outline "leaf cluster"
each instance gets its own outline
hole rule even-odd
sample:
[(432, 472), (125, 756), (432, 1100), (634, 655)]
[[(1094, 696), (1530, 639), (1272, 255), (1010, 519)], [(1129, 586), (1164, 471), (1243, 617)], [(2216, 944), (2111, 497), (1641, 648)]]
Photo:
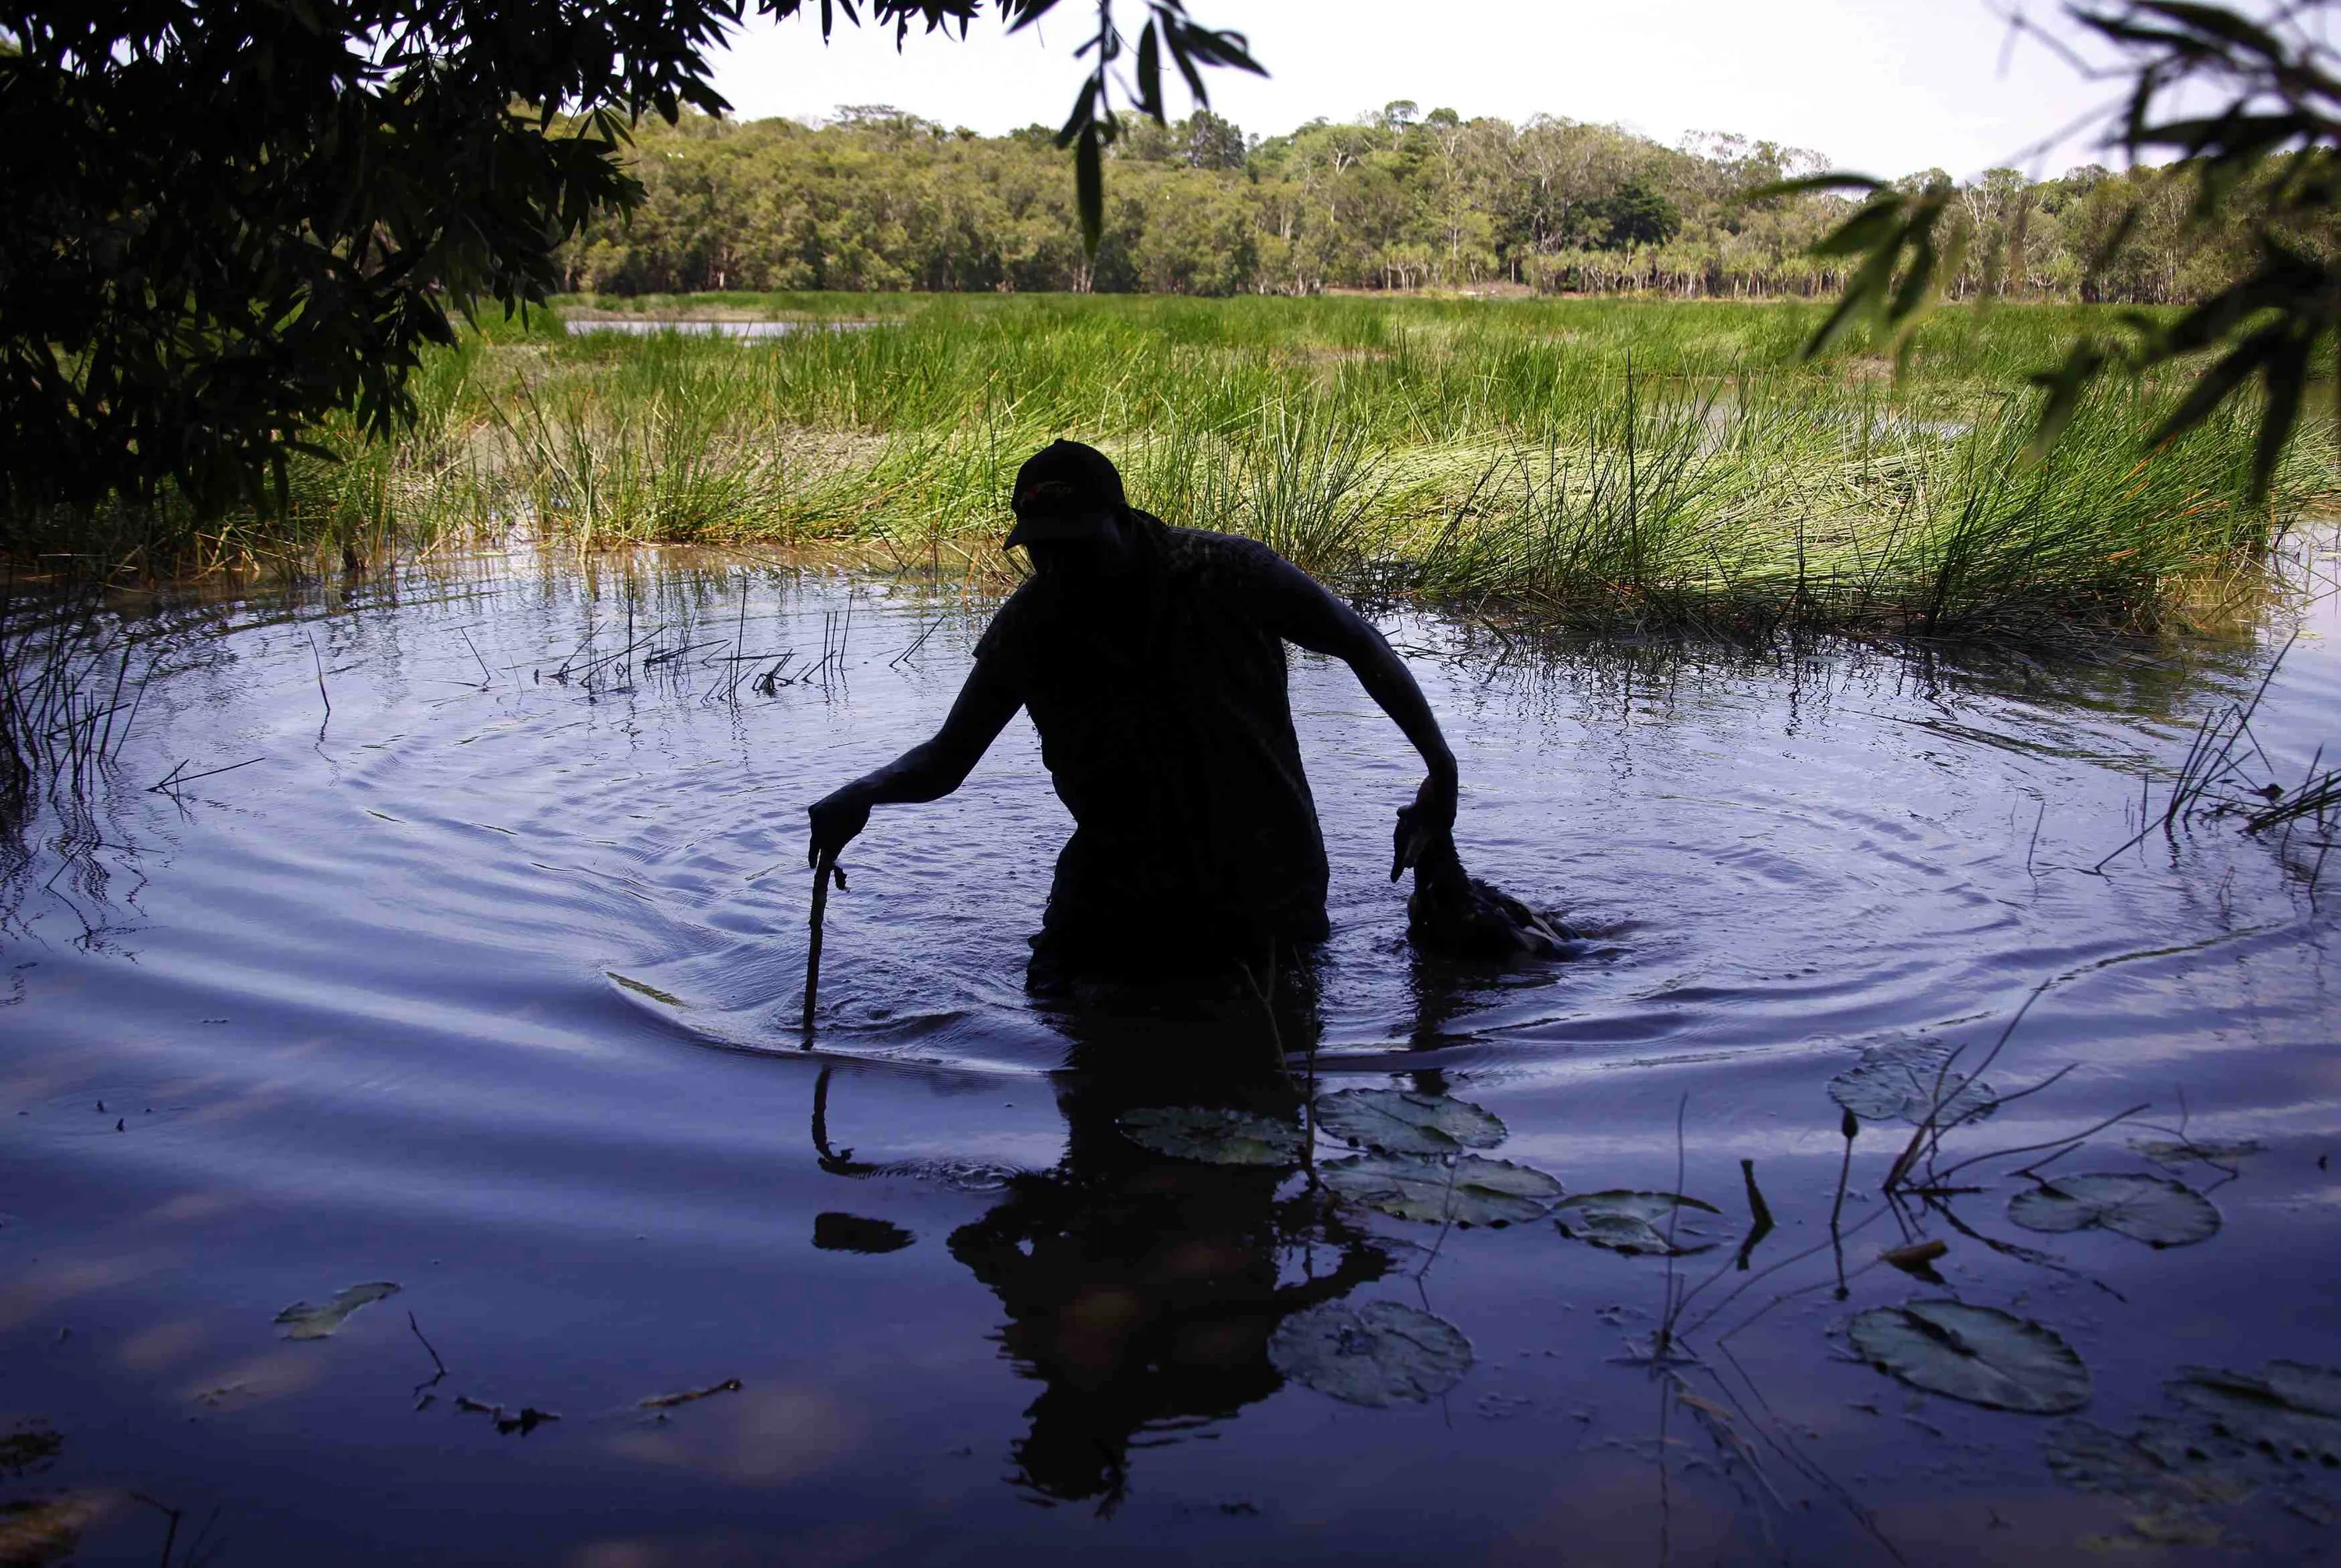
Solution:
[[(1076, 200), (1086, 252), (1094, 259), (1103, 229), (1103, 150), (1121, 134), (1122, 124), (1111, 103), (1117, 85), (1136, 112), (1161, 124), (1168, 124), (1162, 84), (1162, 57), (1167, 52), (1199, 108), (1210, 103), (1201, 70), (1208, 67), (1232, 67), (1265, 76), (1242, 34), (1207, 27), (1188, 16), (1182, 0), (1147, 0), (1147, 18), (1133, 47), (1117, 26), (1111, 0), (1098, 0), (1096, 29), (1075, 53), (1090, 62), (1090, 72), (1055, 142), (1076, 152)], [(1031, 25), (1055, 7), (1059, 0), (1002, 0), (1013, 33)], [(1126, 54), (1133, 55), (1134, 84), (1120, 78), (1114, 68)]]
[[(2117, 5), (2070, 5), (2070, 17), (2114, 51), (2129, 85), (2107, 139), (2133, 161), (2174, 158), (2168, 177), (2192, 184), (2188, 223), (2199, 232), (2230, 222), (2229, 206), (2250, 191), (2253, 264), (2173, 320), (2128, 312), (2115, 332), (2075, 340), (2060, 365), (2034, 378), (2046, 393), (2032, 444), (2036, 458), (2054, 444), (2097, 376), (2206, 358), (2187, 395), (2148, 439), (2156, 447), (2197, 426), (2256, 380), (2262, 397), (2253, 472), (2253, 499), (2263, 499), (2299, 420), (2316, 355), (2341, 326), (2341, 261), (2298, 242), (2300, 230), (2328, 221), (2341, 196), (2341, 79), (2313, 15), (2331, 10), (2334, 0), (2301, 0), (2261, 24), (2230, 6), (2178, 0), (2132, 0)], [(1767, 194), (1828, 189), (1864, 193), (1868, 199), (1816, 247), (1817, 253), (1862, 258), (1839, 305), (1808, 342), (1808, 356), (1823, 352), (1858, 325), (1878, 331), (1906, 358), (1914, 332), (1959, 261), (1945, 233), (1954, 194), (1947, 181), (1900, 190), (1864, 175), (1833, 173), (1768, 187)], [(2137, 241), (2143, 203), (2135, 202), (2117, 219), (2089, 263), (2100, 273)], [(2208, 114), (2183, 107), (2208, 96), (2221, 105)]]

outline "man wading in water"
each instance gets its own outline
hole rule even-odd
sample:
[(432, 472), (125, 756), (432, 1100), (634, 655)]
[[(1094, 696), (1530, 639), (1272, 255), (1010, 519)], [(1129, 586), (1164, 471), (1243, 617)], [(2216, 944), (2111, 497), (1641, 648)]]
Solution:
[[(1022, 465), (1011, 501), (1016, 522), (1005, 543), (1028, 549), (1035, 573), (1003, 605), (978, 645), (973, 669), (936, 737), (811, 806), (811, 864), (843, 849), (877, 804), (931, 801), (954, 791), (1021, 706), (1030, 710), (1055, 789), (1078, 825), (1060, 858), (1028, 978), (1041, 991), (1078, 977), (1155, 977), (1258, 965), (1326, 937), (1327, 859), (1290, 715), (1284, 642), (1342, 659), (1423, 758), (1429, 775), (1399, 819), (1392, 875), (1417, 864), (1471, 898), (1450, 840), (1457, 805), (1457, 765), (1415, 680), (1381, 636), (1354, 611), (1262, 543), (1173, 526), (1128, 504), (1115, 465), (1091, 446), (1059, 440)], [(1415, 898), (1418, 936), (1429, 888)]]

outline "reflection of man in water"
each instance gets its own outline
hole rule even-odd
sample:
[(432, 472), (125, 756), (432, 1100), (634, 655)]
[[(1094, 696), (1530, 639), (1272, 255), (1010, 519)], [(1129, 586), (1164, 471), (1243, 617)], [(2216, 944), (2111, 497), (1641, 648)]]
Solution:
[(1172, 526), (1127, 504), (1115, 466), (1093, 448), (1061, 440), (1025, 462), (1015, 484), (1009, 544), (1028, 550), (1035, 573), (1001, 608), (978, 647), (974, 667), (938, 735), (812, 806), (812, 859), (838, 851), (865, 827), (872, 805), (935, 799), (955, 789), (1020, 707), (1029, 710), (1057, 791), (1077, 824), (1060, 858), (1031, 973), (1037, 985), (1078, 973), (1188, 970), (1237, 958), (1252, 965), (1326, 935), (1327, 862), (1288, 707), (1284, 643), (1341, 658), (1423, 757), (1430, 774), (1400, 818), (1397, 860), (1405, 867), (1430, 854), (1449, 859), (1458, 788), (1455, 762), (1414, 680), (1378, 632), (1346, 605), (1262, 544)]
[[(1101, 1069), (1059, 1079), (1059, 1104), (1071, 1124), (1067, 1153), (1055, 1170), (1014, 1178), (1002, 1203), (949, 1238), (950, 1252), (1000, 1297), (1008, 1319), (1001, 1335), (1005, 1353), (1046, 1386), (1028, 1409), (1029, 1431), (1013, 1447), (1018, 1484), (1051, 1499), (1120, 1501), (1131, 1449), (1142, 1434), (1224, 1417), (1278, 1391), (1284, 1381), (1267, 1358), (1268, 1339), (1286, 1315), (1381, 1276), (1390, 1267), (1387, 1255), (1303, 1190), (1278, 1198), (1290, 1170), (1170, 1160), (1138, 1148), (1114, 1125), (1121, 1110), (1164, 1100), (1161, 1093)], [(1250, 1097), (1230, 1090), (1216, 1096), (1262, 1114), (1291, 1116), (1298, 1102), (1290, 1088), (1262, 1088)], [(1101, 1061), (1144, 1059), (1127, 1050), (1106, 1050)], [(1191, 1104), (1197, 1088), (1190, 1077), (1179, 1091)]]

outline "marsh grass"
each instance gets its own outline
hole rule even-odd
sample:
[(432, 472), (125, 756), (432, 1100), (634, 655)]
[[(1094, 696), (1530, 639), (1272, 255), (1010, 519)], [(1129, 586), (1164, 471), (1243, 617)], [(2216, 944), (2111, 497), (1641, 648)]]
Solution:
[(2202, 585), (2246, 575), (2304, 499), (2331, 488), (2333, 438), (2321, 425), (2295, 443), (2274, 506), (2247, 508), (2249, 411), (2232, 412), (2149, 454), (2140, 444), (2176, 393), (2161, 383), (2104, 389), (2085, 406), (2047, 462), (2025, 461), (2034, 404), (2024, 380), (2094, 318), (2086, 307), (2023, 306), (1944, 313), (1921, 335), (1904, 380), (1860, 353), (1808, 365), (1798, 355), (1820, 307), (1666, 303), (822, 295), (624, 302), (702, 314), (798, 318), (809, 330), (766, 341), (563, 332), (557, 323), (490, 323), (425, 369), (415, 427), (389, 442), (342, 427), (318, 432), (338, 459), (298, 470), (290, 516), (203, 526), (170, 517), (77, 525), (82, 554), (150, 571), (174, 551), (184, 564), (360, 565), (514, 527), (587, 547), (652, 541), (846, 543), (928, 571), (1011, 570), (997, 551), (1008, 482), (1024, 455), (1059, 434), (1096, 442), (1124, 463), (1133, 500), (1171, 521), (1259, 536), (1310, 570), (1430, 597), (1603, 626), (1763, 635), (1788, 624), (1986, 639), (2169, 625), (2202, 612)]

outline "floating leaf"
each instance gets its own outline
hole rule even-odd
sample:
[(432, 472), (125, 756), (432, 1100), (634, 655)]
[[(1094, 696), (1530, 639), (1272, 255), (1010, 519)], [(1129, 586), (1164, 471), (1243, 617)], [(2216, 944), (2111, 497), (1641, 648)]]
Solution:
[(2136, 1151), (2166, 1168), (2181, 1169), (2196, 1162), (2224, 1166), (2230, 1165), (2242, 1157), (2262, 1152), (2263, 1146), (2257, 1140), (2243, 1139), (2227, 1142), (2167, 1140), (2137, 1140), (2130, 1145)]
[(1405, 1304), (1380, 1300), (1355, 1306), (1335, 1300), (1296, 1312), (1278, 1325), (1268, 1345), (1269, 1360), (1280, 1374), (1330, 1396), (1360, 1405), (1381, 1407), (1399, 1400), (1420, 1403), (1451, 1387), (1473, 1364), (1470, 1341), (1450, 1323)]
[(889, 1221), (833, 1211), (815, 1216), (813, 1244), (819, 1249), (875, 1255), (898, 1251), (912, 1245), (915, 1237), (911, 1232)]
[(1945, 1283), (1932, 1265), (1948, 1252), (1948, 1244), (1938, 1237), (1922, 1242), (1880, 1251), (1878, 1259), (1911, 1275), (1934, 1284)]
[(2341, 1466), (2341, 1371), (2290, 1361), (2270, 1362), (2257, 1377), (2212, 1368), (2183, 1367), (2178, 1378), (2166, 1384), (2166, 1392), (2177, 1403), (2210, 1419), (2218, 1432), (2281, 1459)]
[(2061, 1414), (2081, 1408), (2090, 1396), (2090, 1378), (2087, 1367), (2062, 1337), (2042, 1325), (1999, 1311), (1948, 1300), (1927, 1300), (1858, 1313), (1848, 1327), (1856, 1352), (1876, 1367), (1916, 1387), (1985, 1406), (2032, 1414)]
[[(1714, 1206), (1679, 1195), (1657, 1192), (1614, 1190), (1568, 1197), (1559, 1206), (1555, 1219), (1564, 1236), (1630, 1255), (1682, 1255), (1708, 1249), (1714, 1243), (1702, 1239), (1704, 1233), (1684, 1220), (1679, 1211), (1693, 1210), (1711, 1215), (1721, 1213)], [(1670, 1221), (1673, 1237), (1670, 1246), (1669, 1236)]]
[(2059, 1235), (2098, 1226), (2157, 1247), (2188, 1245), (2207, 1239), (2220, 1229), (2219, 1211), (2205, 1197), (2181, 1184), (2163, 1178), (2134, 1174), (2096, 1173), (2058, 1177), (2011, 1198), (2007, 1216), (2014, 1224), (2037, 1231)]
[(301, 1301), (281, 1311), (273, 1321), (286, 1327), (285, 1339), (304, 1340), (331, 1336), (351, 1315), (363, 1306), (397, 1294), (401, 1288), (396, 1283), (378, 1282), (357, 1285), (342, 1291), (321, 1306)]
[(1508, 1131), (1499, 1118), (1475, 1104), (1448, 1097), (1390, 1089), (1350, 1089), (1319, 1098), (1314, 1107), (1316, 1124), (1349, 1144), (1395, 1154), (1443, 1155), (1497, 1146)]
[(1334, 1193), (1400, 1218), (1434, 1223), (1499, 1226), (1535, 1219), (1549, 1211), (1563, 1195), (1562, 1184), (1547, 1174), (1512, 1162), (1465, 1155), (1449, 1163), (1422, 1156), (1372, 1154), (1335, 1161), (1321, 1168), (1322, 1179)]
[(1944, 1047), (1924, 1044), (1907, 1044), (1866, 1049), (1857, 1063), (1830, 1079), (1828, 1091), (1835, 1102), (1866, 1120), (1924, 1123), (1941, 1097), (1938, 1120), (1946, 1126), (1980, 1119), (1996, 1110), (1996, 1098), (1988, 1086), (1944, 1068), (1949, 1054)]
[(1301, 1134), (1295, 1126), (1251, 1113), (1219, 1107), (1137, 1107), (1118, 1118), (1122, 1133), (1140, 1146), (1156, 1153), (1214, 1164), (1256, 1166), (1298, 1165), (1304, 1152)]

